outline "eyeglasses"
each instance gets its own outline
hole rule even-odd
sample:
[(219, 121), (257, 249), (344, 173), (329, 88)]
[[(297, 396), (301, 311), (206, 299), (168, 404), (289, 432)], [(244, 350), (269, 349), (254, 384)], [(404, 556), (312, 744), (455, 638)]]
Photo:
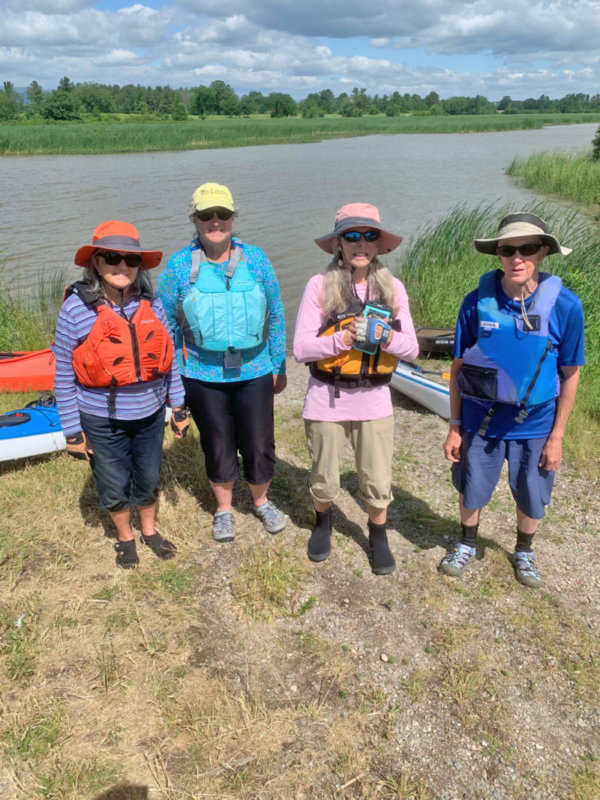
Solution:
[(142, 262), (141, 255), (133, 253), (123, 254), (116, 252), (100, 252), (99, 254), (103, 259), (107, 265), (114, 266), (118, 266), (123, 260), (128, 268), (138, 268)]
[(234, 212), (229, 209), (221, 208), (213, 208), (200, 211), (196, 211), (195, 216), (201, 221), (205, 222), (210, 221), (215, 214), (220, 220), (224, 221), (228, 220), (232, 217)]
[(341, 235), (344, 240), (351, 243), (358, 243), (362, 236), (366, 242), (371, 243), (376, 242), (380, 236), (380, 232), (377, 230), (369, 230), (365, 232), (354, 231), (350, 230), (342, 233)]
[(536, 244), (534, 243), (529, 243), (518, 246), (506, 245), (498, 246), (496, 251), (499, 256), (504, 257), (513, 257), (518, 251), (521, 256), (531, 256), (537, 253), (543, 245), (543, 243)]

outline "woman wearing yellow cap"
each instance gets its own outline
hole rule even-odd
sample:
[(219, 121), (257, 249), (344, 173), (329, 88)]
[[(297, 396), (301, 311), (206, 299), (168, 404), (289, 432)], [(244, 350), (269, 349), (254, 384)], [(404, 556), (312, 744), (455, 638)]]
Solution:
[(286, 517), (267, 497), (275, 462), (273, 411), (273, 396), (285, 389), (285, 329), (283, 305), (273, 267), (262, 250), (233, 236), (235, 208), (230, 189), (219, 184), (205, 183), (194, 192), (188, 213), (195, 229), (191, 243), (171, 257), (159, 278), (158, 292), (175, 336), (175, 350), (186, 393), (186, 402), (199, 429), (208, 478), (217, 503), (212, 532), (214, 540), (221, 542), (233, 541), (235, 535), (232, 497), (234, 482), (239, 477), (238, 452), (241, 456), (255, 511), (268, 532), (277, 533), (286, 526)]

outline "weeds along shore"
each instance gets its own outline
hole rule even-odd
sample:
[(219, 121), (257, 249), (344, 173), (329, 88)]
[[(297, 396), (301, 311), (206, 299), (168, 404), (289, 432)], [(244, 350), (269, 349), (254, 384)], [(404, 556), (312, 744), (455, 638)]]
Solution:
[(538, 152), (525, 159), (515, 158), (505, 172), (519, 178), (525, 187), (542, 194), (553, 195), (587, 206), (597, 214), (600, 210), (600, 160), (593, 158), (591, 152), (571, 153), (553, 151), (551, 152)]
[(320, 118), (274, 118), (267, 117), (190, 119), (184, 122), (162, 121), (123, 121), (114, 115), (108, 115), (101, 121), (41, 123), (3, 123), (0, 127), (0, 155), (84, 154), (224, 148), (266, 144), (314, 142), (327, 139), (378, 134), (423, 133), (459, 133), (535, 129), (545, 126), (600, 122), (600, 113), (572, 114), (417, 116), (388, 117), (379, 115), (350, 118), (331, 116)]

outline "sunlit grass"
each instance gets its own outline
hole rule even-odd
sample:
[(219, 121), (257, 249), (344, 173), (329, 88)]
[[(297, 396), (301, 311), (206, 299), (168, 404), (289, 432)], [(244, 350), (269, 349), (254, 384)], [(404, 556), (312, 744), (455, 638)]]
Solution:
[(600, 161), (593, 159), (590, 153), (537, 152), (526, 159), (515, 158), (507, 170), (507, 174), (519, 177), (526, 187), (545, 194), (551, 194), (588, 205), (597, 205), (600, 201)]

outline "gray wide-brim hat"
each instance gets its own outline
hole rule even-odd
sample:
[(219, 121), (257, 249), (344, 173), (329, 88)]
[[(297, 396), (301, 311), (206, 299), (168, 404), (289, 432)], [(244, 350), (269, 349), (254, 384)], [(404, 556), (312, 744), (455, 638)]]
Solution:
[(550, 248), (548, 255), (559, 253), (566, 256), (573, 251), (561, 245), (556, 237), (548, 232), (548, 227), (544, 220), (537, 216), (526, 212), (516, 212), (505, 217), (500, 221), (497, 236), (487, 239), (474, 239), (473, 244), (478, 251), (485, 254), (495, 255), (499, 240), (503, 240), (528, 236), (537, 236)]
[(314, 240), (317, 245), (327, 253), (333, 254), (333, 241), (344, 232), (359, 227), (367, 227), (380, 231), (380, 236), (378, 240), (378, 253), (383, 254), (390, 252), (399, 246), (403, 238), (385, 230), (381, 223), (378, 209), (374, 205), (363, 203), (353, 203), (345, 205), (337, 211), (334, 224), (334, 230), (330, 233)]

